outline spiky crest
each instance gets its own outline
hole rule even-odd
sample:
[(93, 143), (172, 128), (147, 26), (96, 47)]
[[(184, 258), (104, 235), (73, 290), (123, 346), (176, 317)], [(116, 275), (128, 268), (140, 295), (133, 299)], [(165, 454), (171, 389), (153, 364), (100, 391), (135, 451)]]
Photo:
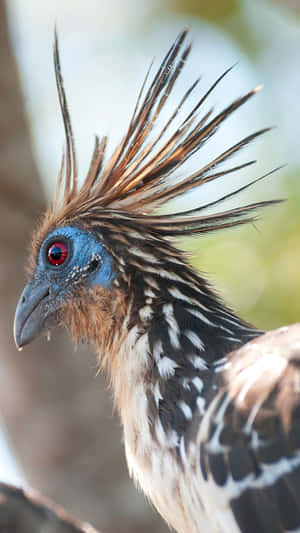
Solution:
[(127, 131), (104, 169), (103, 164), (107, 140), (96, 137), (94, 150), (88, 174), (82, 186), (78, 188), (76, 155), (71, 123), (61, 72), (57, 36), (55, 32), (54, 59), (57, 86), (66, 139), (66, 149), (62, 161), (56, 196), (52, 209), (47, 214), (42, 233), (49, 227), (75, 220), (94, 219), (109, 218), (110, 212), (115, 218), (118, 212), (121, 218), (139, 223), (163, 237), (200, 233), (237, 225), (253, 220), (255, 210), (276, 201), (262, 201), (208, 215), (199, 214), (209, 207), (216, 205), (246, 189), (273, 172), (260, 177), (240, 188), (213, 201), (190, 210), (157, 216), (154, 211), (156, 207), (198, 186), (252, 165), (256, 161), (248, 161), (239, 165), (219, 170), (219, 166), (256, 138), (266, 132), (268, 128), (260, 130), (242, 139), (194, 173), (171, 183), (170, 176), (208, 140), (231, 114), (249, 100), (261, 87), (256, 88), (233, 102), (217, 114), (213, 115), (213, 107), (199, 119), (198, 112), (210, 94), (231, 69), (226, 70), (215, 82), (186, 116), (172, 134), (168, 132), (175, 118), (199, 83), (199, 78), (189, 87), (170, 117), (157, 135), (150, 139), (150, 135), (191, 50), (191, 44), (184, 45), (189, 28), (184, 28), (168, 51), (151, 83), (147, 84), (150, 67), (142, 87)]

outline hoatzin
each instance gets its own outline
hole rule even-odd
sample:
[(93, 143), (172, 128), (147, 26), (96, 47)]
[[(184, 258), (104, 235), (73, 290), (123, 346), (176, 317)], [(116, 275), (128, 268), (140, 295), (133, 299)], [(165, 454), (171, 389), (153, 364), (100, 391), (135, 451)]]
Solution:
[(106, 138), (96, 139), (89, 171), (82, 185), (78, 186), (75, 147), (60, 67), (57, 38), (54, 47), (55, 73), (66, 138), (66, 145), (55, 199), (33, 237), (28, 282), (20, 298), (16, 312), (14, 331), (16, 346), (20, 348), (57, 323), (66, 326), (74, 341), (87, 340), (93, 344), (102, 364), (109, 372), (115, 400), (123, 426), (126, 457), (130, 474), (170, 526), (180, 533), (212, 532), (275, 533), (300, 531), (300, 325), (285, 327), (265, 334), (236, 316), (221, 300), (207, 281), (194, 270), (174, 241), (176, 237), (202, 234), (252, 221), (258, 209), (275, 202), (258, 202), (214, 212), (209, 210), (262, 178), (195, 208), (158, 212), (157, 208), (186, 192), (240, 170), (253, 163), (229, 164), (231, 157), (267, 130), (252, 133), (203, 165), (199, 156), (198, 169), (189, 175), (173, 174), (212, 137), (222, 123), (256, 93), (255, 89), (234, 101), (220, 112), (203, 111), (203, 105), (227, 72), (222, 75), (191, 109), (185, 111), (190, 95), (196, 91), (199, 79), (189, 87), (158, 133), (154, 128), (190, 52), (190, 44), (185, 44), (188, 29), (184, 29), (174, 42), (151, 81), (148, 75), (139, 95), (128, 129), (110, 159), (105, 164)]

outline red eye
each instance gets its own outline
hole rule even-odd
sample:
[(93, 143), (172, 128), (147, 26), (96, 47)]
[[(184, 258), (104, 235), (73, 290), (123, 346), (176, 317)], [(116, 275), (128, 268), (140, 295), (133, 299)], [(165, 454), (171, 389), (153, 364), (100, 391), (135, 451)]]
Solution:
[(51, 265), (58, 266), (65, 262), (66, 259), (68, 254), (68, 249), (66, 245), (62, 242), (55, 242), (49, 247), (48, 252), (48, 259)]

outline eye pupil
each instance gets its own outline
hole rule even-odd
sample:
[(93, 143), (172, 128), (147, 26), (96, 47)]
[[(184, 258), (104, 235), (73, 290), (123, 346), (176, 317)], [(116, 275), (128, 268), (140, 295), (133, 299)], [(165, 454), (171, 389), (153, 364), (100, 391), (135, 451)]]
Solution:
[(58, 266), (65, 262), (66, 259), (68, 254), (68, 249), (65, 243), (61, 242), (55, 242), (49, 247), (48, 252), (48, 259), (51, 265)]

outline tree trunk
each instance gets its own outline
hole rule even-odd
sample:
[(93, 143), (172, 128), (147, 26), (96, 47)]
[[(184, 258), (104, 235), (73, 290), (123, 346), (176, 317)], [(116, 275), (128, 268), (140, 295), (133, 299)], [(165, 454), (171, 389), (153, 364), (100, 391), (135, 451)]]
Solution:
[(37, 341), (20, 353), (15, 348), (12, 337), (12, 325), (16, 303), (24, 283), (24, 268), (29, 248), (30, 236), (38, 215), (42, 212), (45, 205), (45, 198), (31, 150), (29, 131), (24, 111), (23, 99), (14, 58), (9, 40), (4, 0), (0, 0), (0, 232), (1, 261), (0, 266), (0, 399), (1, 413), (13, 448), (30, 484), (62, 505), (82, 520), (87, 520), (100, 529), (110, 532), (164, 532), (166, 528), (133, 487), (127, 473), (121, 447), (121, 434), (118, 421), (112, 416), (112, 405), (102, 377), (96, 376), (96, 361), (87, 348), (80, 349), (75, 355), (65, 334), (60, 331), (54, 333), (50, 343), (44, 338)]

